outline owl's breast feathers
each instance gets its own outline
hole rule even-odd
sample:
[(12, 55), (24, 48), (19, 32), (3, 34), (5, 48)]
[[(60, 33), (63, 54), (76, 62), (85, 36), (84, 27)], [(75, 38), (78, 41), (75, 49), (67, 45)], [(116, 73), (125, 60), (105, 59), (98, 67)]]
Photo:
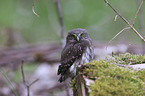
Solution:
[(59, 65), (58, 74), (59, 76), (59, 74), (64, 75), (66, 71), (67, 72), (68, 71), (71, 66), (72, 66), (75, 61), (81, 58), (83, 53), (86, 49), (86, 48), (91, 46), (91, 44), (92, 44), (90, 40), (87, 40), (83, 41), (75, 43), (70, 43), (66, 44), (66, 45), (63, 50), (61, 54), (61, 65)]

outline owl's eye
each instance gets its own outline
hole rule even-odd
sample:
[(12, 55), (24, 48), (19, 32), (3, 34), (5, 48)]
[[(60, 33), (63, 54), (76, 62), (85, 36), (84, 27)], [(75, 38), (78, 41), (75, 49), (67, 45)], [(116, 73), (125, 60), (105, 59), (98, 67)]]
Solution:
[(83, 37), (85, 35), (83, 33), (79, 36)]
[(70, 37), (75, 38), (75, 36), (73, 35)]

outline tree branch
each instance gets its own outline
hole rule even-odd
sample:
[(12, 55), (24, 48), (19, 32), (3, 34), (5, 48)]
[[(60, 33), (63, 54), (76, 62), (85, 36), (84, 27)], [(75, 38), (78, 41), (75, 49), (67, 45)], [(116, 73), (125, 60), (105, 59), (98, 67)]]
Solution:
[(106, 4), (107, 4), (113, 9), (116, 14), (117, 12), (118, 17), (119, 15), (121, 19), (122, 18), (130, 27), (141, 39), (145, 42), (145, 40), (142, 35), (140, 35), (138, 31), (133, 27), (134, 26), (130, 24), (118, 11), (112, 7), (112, 5), (106, 0), (104, 0)]
[(55, 0), (56, 5), (57, 7), (59, 19), (60, 24), (61, 28), (61, 38), (62, 42), (61, 40), (62, 46), (63, 48), (65, 44), (65, 32), (64, 21), (62, 15), (61, 7), (60, 2), (59, 0)]
[[(138, 6), (139, 6), (140, 10), (138, 11), (139, 14), (138, 14), (138, 17), (139, 17), (139, 29), (140, 29), (142, 35), (145, 35), (144, 32), (143, 14), (142, 14), (142, 9), (141, 7), (143, 3), (143, 0), (142, 0), (142, 3), (141, 0), (137, 0)], [(142, 42), (142, 54), (145, 54), (145, 42)], [(140, 4), (141, 3), (141, 4)]]
[(128, 29), (130, 29), (130, 27), (127, 27), (123, 29), (114, 36), (109, 42), (110, 45), (110, 41), (111, 42), (119, 35), (124, 31)]
[(141, 7), (143, 3), (143, 2), (142, 0), (141, 4), (140, 4), (135, 16), (132, 26), (134, 26), (135, 21), (138, 14), (141, 9)]

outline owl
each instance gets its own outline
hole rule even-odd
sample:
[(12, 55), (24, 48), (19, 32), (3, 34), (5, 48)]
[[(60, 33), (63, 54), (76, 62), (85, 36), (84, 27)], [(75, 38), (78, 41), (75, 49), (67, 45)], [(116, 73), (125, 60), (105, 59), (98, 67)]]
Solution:
[(82, 64), (87, 63), (93, 60), (94, 52), (93, 48), (92, 41), (89, 36), (87, 32), (87, 30), (79, 28), (75, 29), (74, 29), (68, 32), (66, 39), (66, 44), (62, 51), (61, 55), (61, 59), (60, 63), (61, 63), (58, 68), (58, 72), (57, 75), (61, 75), (60, 79), (58, 80), (61, 82), (65, 81), (68, 77), (74, 78), (76, 75), (76, 69), (78, 65)]

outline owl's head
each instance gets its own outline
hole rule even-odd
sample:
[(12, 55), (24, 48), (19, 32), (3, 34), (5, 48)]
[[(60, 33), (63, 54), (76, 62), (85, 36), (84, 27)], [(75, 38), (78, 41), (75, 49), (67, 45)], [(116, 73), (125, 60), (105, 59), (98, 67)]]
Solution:
[(86, 29), (76, 28), (78, 29), (74, 29), (68, 32), (66, 40), (66, 43), (73, 42), (82, 42), (80, 41), (85, 40), (89, 38), (88, 34)]

